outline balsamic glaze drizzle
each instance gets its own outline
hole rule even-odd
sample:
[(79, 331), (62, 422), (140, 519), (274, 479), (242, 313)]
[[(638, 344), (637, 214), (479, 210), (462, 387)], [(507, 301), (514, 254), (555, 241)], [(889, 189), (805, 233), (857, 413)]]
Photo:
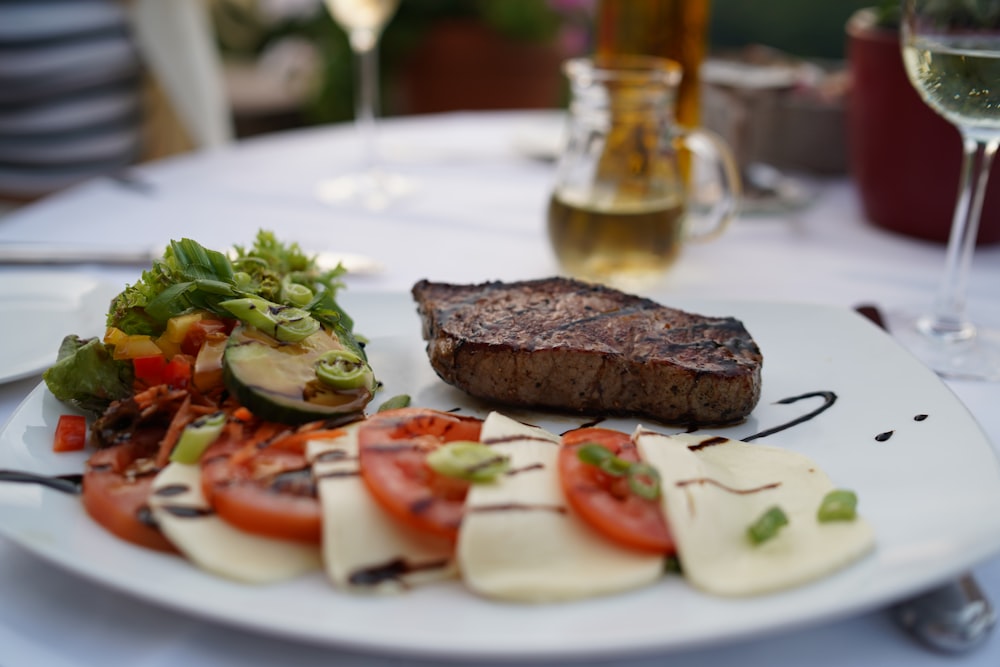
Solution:
[(348, 581), (351, 585), (360, 586), (375, 586), (387, 581), (400, 581), (402, 576), (413, 572), (447, 568), (449, 563), (448, 559), (435, 560), (424, 563), (410, 563), (402, 558), (395, 558), (383, 564), (357, 570), (349, 575)]
[(166, 497), (180, 495), (189, 491), (190, 487), (185, 484), (169, 484), (154, 490), (152, 493), (157, 496)]
[(554, 512), (560, 514), (566, 514), (567, 510), (564, 506), (543, 504), (513, 503), (497, 503), (499, 504), (481, 505), (466, 508), (470, 512), (486, 512), (509, 511), (532, 511), (541, 510)]
[(743, 438), (744, 443), (763, 437), (769, 436), (812, 419), (831, 407), (837, 401), (837, 395), (831, 391), (817, 391), (803, 394), (779, 400), (775, 403), (783, 405), (794, 403), (800, 400), (809, 398), (820, 397), (824, 399), (824, 403), (816, 409), (786, 423)]
[(711, 446), (725, 443), (730, 441), (729, 438), (722, 436), (714, 436), (701, 441), (696, 444), (689, 445), (688, 449), (692, 451), (697, 451)]
[(196, 507), (184, 505), (177, 505), (163, 504), (160, 509), (174, 516), (180, 518), (200, 518), (213, 515), (214, 511), (208, 508)]
[(684, 487), (696, 484), (700, 485), (705, 484), (709, 484), (730, 493), (741, 495), (746, 495), (776, 488), (780, 486), (782, 482), (775, 482), (756, 487), (745, 489), (739, 489), (731, 487), (711, 478), (693, 478), (691, 479), (679, 480), (674, 484), (678, 487)]

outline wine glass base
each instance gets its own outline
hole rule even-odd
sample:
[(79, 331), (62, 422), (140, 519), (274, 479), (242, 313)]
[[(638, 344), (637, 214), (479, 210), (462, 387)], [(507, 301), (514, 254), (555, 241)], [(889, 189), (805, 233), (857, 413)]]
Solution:
[(922, 362), (941, 376), (948, 379), (986, 381), (1000, 381), (1000, 331), (992, 329), (971, 327), (949, 332), (935, 332), (928, 322), (927, 318), (906, 313), (890, 312), (887, 318), (887, 325), (894, 337)]
[(745, 165), (742, 171), (743, 193), (741, 204), (741, 213), (748, 215), (766, 215), (780, 213), (804, 208), (811, 204), (816, 196), (815, 190), (797, 177), (790, 176), (767, 164), (756, 162)]
[(411, 179), (400, 174), (374, 169), (366, 172), (345, 175), (323, 181), (317, 185), (316, 195), (319, 200), (328, 204), (342, 204), (357, 203), (370, 210), (383, 210), (395, 201), (411, 194), (416, 190), (416, 183)]

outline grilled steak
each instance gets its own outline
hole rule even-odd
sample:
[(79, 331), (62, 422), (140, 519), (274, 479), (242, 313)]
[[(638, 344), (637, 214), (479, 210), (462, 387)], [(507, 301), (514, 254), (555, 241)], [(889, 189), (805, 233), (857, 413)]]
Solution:
[(752, 411), (760, 397), (762, 354), (740, 321), (729, 317), (705, 317), (662, 306), (655, 302), (605, 287), (559, 278), (519, 282), (458, 285), (420, 281), (413, 288), (431, 365), (443, 380), (477, 397), (511, 405), (547, 408), (587, 414), (640, 416), (667, 423), (691, 425), (726, 424), (741, 421)]

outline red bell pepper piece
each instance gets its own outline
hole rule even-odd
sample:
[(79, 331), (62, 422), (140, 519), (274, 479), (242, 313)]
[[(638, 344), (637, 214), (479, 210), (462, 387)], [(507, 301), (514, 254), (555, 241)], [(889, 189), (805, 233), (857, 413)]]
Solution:
[(57, 423), (54, 436), (53, 451), (60, 452), (78, 451), (84, 448), (86, 440), (86, 417), (78, 415), (61, 415)]

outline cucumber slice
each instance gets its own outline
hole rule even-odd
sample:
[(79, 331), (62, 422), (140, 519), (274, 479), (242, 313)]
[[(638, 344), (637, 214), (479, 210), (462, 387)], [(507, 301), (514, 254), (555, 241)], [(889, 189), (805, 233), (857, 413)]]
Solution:
[(359, 417), (372, 398), (375, 386), (374, 376), (368, 367), (367, 380), (356, 388), (338, 389), (317, 379), (316, 368), (319, 359), (327, 352), (348, 349), (336, 336), (323, 329), (295, 343), (282, 342), (249, 325), (238, 325), (230, 335), (223, 360), (224, 381), (227, 388), (245, 407), (262, 419), (292, 424), (341, 418), (347, 422)]

